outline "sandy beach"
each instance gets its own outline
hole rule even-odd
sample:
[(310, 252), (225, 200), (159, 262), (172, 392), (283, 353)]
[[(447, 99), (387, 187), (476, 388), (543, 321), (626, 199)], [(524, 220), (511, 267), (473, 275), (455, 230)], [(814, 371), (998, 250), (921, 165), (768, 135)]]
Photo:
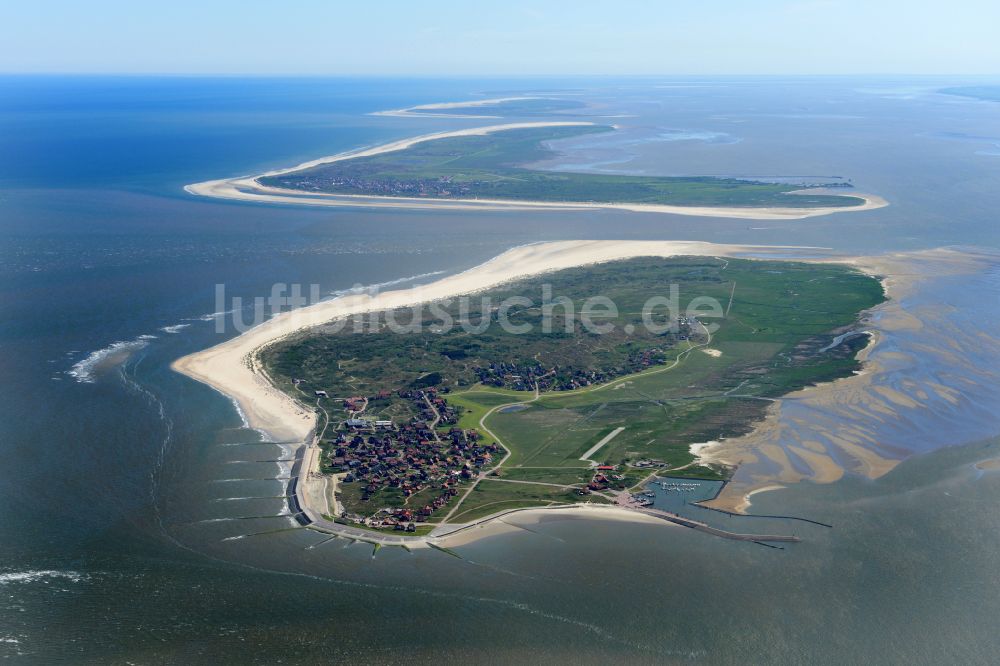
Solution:
[(565, 519), (608, 520), (643, 524), (660, 528), (677, 528), (675, 524), (646, 514), (621, 508), (613, 505), (585, 504), (578, 505), (531, 509), (524, 509), (505, 513), (496, 518), (478, 523), (471, 527), (434, 539), (435, 543), (449, 547), (459, 547), (483, 538), (525, 530), (527, 526), (536, 526), (544, 521)]
[(533, 122), (511, 123), (427, 134), (388, 143), (311, 160), (291, 167), (269, 171), (264, 174), (206, 181), (185, 186), (185, 191), (198, 196), (263, 203), (323, 206), (344, 206), (378, 208), (416, 208), (436, 210), (525, 210), (529, 209), (572, 210), (610, 209), (634, 212), (762, 220), (801, 219), (838, 213), (867, 211), (888, 205), (885, 199), (874, 195), (852, 192), (850, 196), (865, 200), (861, 206), (804, 208), (798, 207), (720, 207), (649, 204), (468, 199), (432, 199), (409, 197), (389, 197), (320, 193), (266, 186), (259, 183), (260, 178), (287, 174), (334, 162), (404, 150), (418, 143), (453, 137), (484, 135), (504, 130), (567, 126), (590, 126), (596, 123), (563, 121), (559, 122)]

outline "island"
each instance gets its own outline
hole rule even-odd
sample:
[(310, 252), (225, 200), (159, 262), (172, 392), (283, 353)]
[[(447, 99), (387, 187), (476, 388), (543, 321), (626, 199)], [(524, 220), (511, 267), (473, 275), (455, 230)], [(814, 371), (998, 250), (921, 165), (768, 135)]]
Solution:
[(711, 176), (637, 176), (544, 170), (531, 165), (555, 157), (554, 142), (593, 133), (615, 131), (615, 127), (570, 120), (520, 122), (433, 133), (327, 157), (259, 175), (208, 181), (185, 186), (186, 191), (195, 195), (267, 203), (338, 206), (462, 209), (523, 209), (580, 210), (610, 208), (638, 212), (755, 219), (799, 219), (841, 212), (867, 211), (887, 205), (885, 200), (875, 195), (843, 192), (851, 187), (847, 180), (823, 184), (775, 182)]
[(302, 330), (257, 349), (254, 362), (281, 391), (318, 414), (312, 482), (322, 481), (323, 492), (311, 494), (312, 508), (328, 523), (368, 530), (417, 535), (440, 533), (515, 510), (585, 505), (651, 512), (648, 483), (669, 483), (680, 492), (688, 480), (727, 480), (733, 466), (701, 459), (692, 444), (740, 436), (754, 428), (773, 400), (804, 387), (848, 376), (860, 369), (857, 353), (868, 344), (868, 333), (858, 327), (860, 315), (885, 299), (878, 279), (844, 265), (706, 256), (635, 257), (505, 282), (467, 298), (436, 300), (413, 307), (363, 311)]
[(615, 131), (611, 126), (578, 124), (502, 130), (480, 135), (451, 137), (416, 143), (403, 150), (332, 162), (283, 174), (258, 178), (258, 182), (265, 187), (343, 195), (473, 200), (477, 199), (518, 201), (658, 204), (688, 206), (821, 208), (863, 206), (866, 200), (852, 196), (810, 193), (815, 188), (728, 178), (704, 177), (648, 177), (537, 170), (529, 164), (556, 157), (548, 142), (589, 134)]

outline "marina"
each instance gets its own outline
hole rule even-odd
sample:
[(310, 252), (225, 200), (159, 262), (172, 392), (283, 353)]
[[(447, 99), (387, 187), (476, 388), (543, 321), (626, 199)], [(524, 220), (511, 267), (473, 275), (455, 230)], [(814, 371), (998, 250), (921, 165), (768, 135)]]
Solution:
[(697, 516), (701, 519), (705, 519), (704, 510), (697, 508), (692, 508), (691, 505), (713, 499), (721, 492), (726, 482), (713, 480), (673, 479), (669, 477), (657, 476), (646, 485), (642, 496), (653, 502), (652, 507), (682, 515)]

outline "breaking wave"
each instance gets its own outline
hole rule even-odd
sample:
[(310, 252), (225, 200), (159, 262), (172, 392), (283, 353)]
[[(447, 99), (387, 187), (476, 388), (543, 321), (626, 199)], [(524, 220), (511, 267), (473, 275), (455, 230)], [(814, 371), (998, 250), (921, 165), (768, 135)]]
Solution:
[(387, 287), (395, 286), (409, 282), (430, 277), (434, 277), (446, 273), (439, 270), (396, 279), (384, 282), (367, 285), (359, 285), (346, 289), (337, 290), (330, 292), (334, 297), (339, 297), (364, 293), (376, 293)]
[(87, 576), (78, 572), (73, 571), (51, 570), (29, 570), (27, 571), (20, 571), (0, 573), (0, 585), (6, 585), (18, 583), (30, 583), (42, 580), (58, 579), (59, 580), (67, 580), (74, 583), (86, 580)]
[(184, 321), (206, 321), (206, 322), (215, 320), (216, 318), (223, 317), (234, 312), (234, 310), (229, 310), (225, 311), (220, 311), (207, 314), (196, 317), (190, 318), (185, 319)]
[(117, 341), (101, 349), (91, 352), (88, 356), (74, 364), (66, 373), (82, 383), (93, 383), (98, 375), (125, 362), (134, 353), (148, 346), (150, 340), (157, 339), (155, 335), (141, 335), (130, 341)]

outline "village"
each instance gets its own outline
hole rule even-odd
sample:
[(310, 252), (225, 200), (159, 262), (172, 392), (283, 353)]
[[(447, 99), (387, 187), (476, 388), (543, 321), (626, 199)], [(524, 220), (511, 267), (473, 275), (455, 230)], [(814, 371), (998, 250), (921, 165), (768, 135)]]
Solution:
[[(497, 443), (484, 443), (477, 430), (457, 427), (461, 413), (446, 400), (447, 391), (429, 387), (418, 390), (380, 391), (370, 396), (355, 396), (338, 399), (345, 418), (331, 425), (333, 432), (321, 440), (320, 472), (337, 478), (339, 520), (376, 529), (415, 532), (420, 524), (438, 522), (445, 508), (451, 508), (463, 490), (488, 475), (501, 478), (503, 473), (495, 468), (506, 452)], [(595, 465), (589, 474), (589, 481), (578, 486), (577, 495), (584, 496), (595, 494), (610, 499), (625, 490), (632, 481), (615, 465)], [(417, 416), (401, 425), (389, 420), (365, 417), (370, 404), (390, 399), (405, 400)], [(316, 400), (331, 399), (325, 390), (315, 390)]]
[[(613, 380), (667, 364), (673, 358), (668, 354), (678, 341), (694, 341), (702, 334), (694, 329), (698, 320), (682, 316), (668, 329), (657, 335), (655, 346), (630, 345), (616, 362), (596, 366), (544, 363), (536, 359), (493, 361), (481, 359), (462, 368), (467, 377), (460, 381), (429, 364), (418, 377), (393, 377), (396, 388), (386, 389), (381, 382), (363, 382), (363, 393), (345, 396), (343, 384), (336, 395), (314, 379), (290, 378), (299, 395), (316, 398), (316, 410), (326, 416), (317, 439), (320, 450), (317, 473), (328, 479), (330, 520), (380, 530), (422, 532), (476, 508), (476, 501), (468, 502), (470, 491), (496, 487), (496, 480), (522, 484), (508, 493), (511, 499), (521, 492), (541, 492), (554, 484), (506, 478), (508, 470), (501, 466), (509, 453), (492, 432), (483, 437), (477, 429), (459, 425), (467, 408), (463, 400), (448, 402), (453, 387), (475, 385), (527, 393), (556, 393), (604, 385)], [(640, 460), (633, 464), (623, 459), (618, 466), (589, 460), (591, 467), (563, 488), (562, 502), (614, 502), (655, 469), (669, 466), (661, 460)], [(462, 349), (448, 348), (437, 352), (455, 361)], [(523, 484), (538, 487), (528, 491)]]
[(345, 192), (384, 196), (458, 197), (471, 195), (474, 188), (485, 186), (490, 183), (479, 180), (456, 182), (449, 176), (410, 180), (401, 180), (385, 178), (365, 178), (330, 175), (320, 172), (284, 182), (277, 180), (280, 185), (297, 189), (321, 192)]
[(590, 370), (568, 367), (553, 366), (547, 369), (540, 364), (494, 363), (474, 368), (478, 381), (485, 385), (520, 391), (528, 391), (537, 388), (541, 391), (567, 391), (608, 382), (621, 376), (637, 373), (654, 366), (667, 363), (667, 357), (661, 347), (654, 347), (630, 354), (622, 366)]
[[(426, 522), (458, 495), (460, 487), (474, 480), (504, 452), (497, 444), (482, 444), (477, 430), (457, 428), (459, 414), (433, 386), (419, 390), (381, 391), (371, 397), (359, 396), (342, 399), (342, 407), (348, 413), (346, 418), (336, 425), (333, 436), (322, 441), (321, 471), (338, 476), (343, 519), (372, 527), (414, 531), (417, 523)], [(373, 400), (387, 400), (391, 396), (408, 402), (417, 415), (409, 423), (397, 424), (391, 421), (365, 418), (365, 409)], [(316, 391), (317, 399), (327, 397), (325, 391)]]

